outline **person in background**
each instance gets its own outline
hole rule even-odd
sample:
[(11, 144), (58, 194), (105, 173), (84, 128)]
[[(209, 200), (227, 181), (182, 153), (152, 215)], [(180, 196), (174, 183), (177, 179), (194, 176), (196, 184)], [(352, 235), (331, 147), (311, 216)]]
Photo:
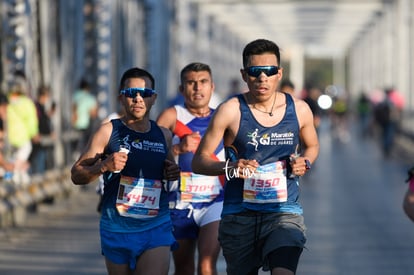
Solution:
[[(180, 74), (181, 82), (179, 90), (184, 99), (184, 104), (176, 105), (165, 110), (160, 114), (157, 120), (158, 124), (171, 130), (174, 134), (175, 143), (172, 148), (174, 154), (178, 159), (178, 163), (181, 168), (180, 184), (174, 190), (170, 190), (170, 208), (174, 229), (173, 233), (179, 244), (179, 248), (173, 252), (175, 275), (195, 274), (196, 269), (194, 260), (196, 248), (198, 253), (197, 274), (217, 274), (216, 264), (220, 250), (220, 246), (218, 242), (218, 228), (223, 202), (223, 187), (219, 177), (199, 175), (192, 172), (191, 163), (193, 155), (214, 113), (214, 109), (208, 106), (214, 90), (214, 84), (210, 67), (206, 64), (196, 62), (189, 64), (182, 69)], [(223, 145), (219, 144), (212, 155), (213, 158), (224, 161), (224, 152)]]
[(314, 121), (314, 125), (317, 130), (318, 130), (321, 122), (322, 111), (317, 101), (320, 95), (321, 95), (321, 90), (318, 88), (309, 86), (306, 90), (307, 92), (305, 96), (304, 100), (309, 106), (312, 112)]
[(166, 182), (178, 180), (180, 171), (170, 150), (172, 135), (169, 130), (158, 126), (155, 122), (149, 119), (151, 107), (155, 104), (157, 95), (154, 89), (155, 83), (153, 76), (148, 72), (140, 68), (130, 68), (123, 73), (119, 86), (119, 99), (124, 111), (124, 116), (103, 124), (94, 132), (80, 157), (73, 165), (71, 171), (71, 177), (74, 184), (83, 185), (93, 182), (103, 175), (105, 188), (103, 195), (100, 222), (101, 250), (105, 258), (108, 275), (151, 274), (168, 275), (170, 261), (170, 251), (176, 244), (172, 231), (172, 225), (168, 207), (168, 196)]
[(13, 172), (15, 168), (15, 166), (13, 162), (8, 161), (7, 156), (7, 154), (6, 149), (7, 151), (6, 142), (7, 140), (5, 128), (5, 124), (7, 117), (7, 110), (8, 100), (7, 96), (2, 93), (0, 93), (0, 178), (4, 179), (8, 178), (13, 175)]
[(360, 95), (357, 102), (357, 108), (359, 124), (359, 131), (360, 135), (364, 138), (369, 137), (371, 134), (371, 128), (372, 120), (371, 122), (372, 116), (371, 118), (372, 110), (372, 104), (369, 98), (365, 92), (361, 91)]
[(332, 136), (336, 139), (343, 143), (348, 143), (351, 139), (349, 128), (349, 115), (350, 113), (348, 101), (346, 94), (340, 94), (340, 95), (333, 97), (333, 103), (331, 109), (331, 128)]
[(5, 134), (3, 120), (0, 120), (0, 178), (2, 179), (9, 178), (8, 174), (12, 177), (15, 167), (14, 163), (7, 160), (5, 156), (5, 146), (6, 136)]
[(87, 144), (88, 140), (92, 133), (94, 123), (97, 118), (98, 106), (96, 97), (91, 93), (91, 88), (89, 82), (82, 78), (79, 85), (79, 89), (75, 91), (72, 100), (72, 124), (75, 130), (80, 131), (80, 137), (77, 143), (76, 148), (77, 152), (81, 152)]
[(35, 102), (39, 124), (38, 123), (39, 131), (39, 139), (33, 142), (33, 149), (30, 157), (31, 169), (31, 173), (38, 174), (43, 174), (47, 169), (51, 169), (53, 166), (53, 143), (54, 135), (52, 121), (52, 117), (55, 112), (55, 103), (51, 101), (50, 94), (50, 88), (47, 86), (40, 86), (38, 90), (37, 99)]
[(391, 88), (384, 89), (385, 96), (382, 102), (381, 102), (374, 107), (374, 112), (376, 121), (380, 127), (381, 131), (380, 135), (383, 154), (384, 157), (388, 158), (391, 154), (394, 144), (395, 135), (398, 130), (399, 125), (401, 121), (404, 106), (404, 102), (400, 99), (400, 95), (395, 89)]
[[(226, 175), (223, 209), (219, 229), (219, 239), (227, 266), (226, 270), (229, 275), (257, 274), (261, 267), (266, 271), (270, 270), (272, 275), (292, 274), (296, 272), (299, 259), (306, 241), (303, 213), (299, 198), (300, 191), (299, 178), (309, 172), (312, 164), (318, 156), (319, 144), (311, 110), (304, 101), (277, 90), (283, 75), (283, 70), (280, 66), (280, 49), (274, 42), (264, 39), (258, 39), (247, 44), (243, 51), (243, 67), (240, 71), (242, 78), (247, 84), (249, 91), (222, 103), (216, 110), (193, 158), (192, 165), (193, 172), (213, 176)], [(211, 156), (222, 141), (226, 149), (226, 161), (214, 160)], [(304, 143), (303, 155), (298, 155), (300, 140)]]
[(17, 74), (9, 91), (8, 97), (9, 103), (7, 107), (7, 133), (8, 141), (11, 147), (11, 159), (15, 165), (13, 180), (16, 184), (29, 184), (30, 180), (28, 173), (29, 162), (29, 158), (32, 151), (32, 142), (37, 142), (39, 138), (38, 125), (38, 120), (36, 111), (36, 107), (32, 99), (28, 95), (26, 78), (22, 74)]
[(408, 170), (408, 177), (406, 181), (409, 185), (404, 197), (403, 202), (403, 209), (405, 214), (414, 222), (414, 166)]
[(280, 85), (280, 91), (287, 93), (288, 93), (293, 96), (295, 96), (295, 87), (293, 83), (293, 82), (288, 79), (283, 79)]

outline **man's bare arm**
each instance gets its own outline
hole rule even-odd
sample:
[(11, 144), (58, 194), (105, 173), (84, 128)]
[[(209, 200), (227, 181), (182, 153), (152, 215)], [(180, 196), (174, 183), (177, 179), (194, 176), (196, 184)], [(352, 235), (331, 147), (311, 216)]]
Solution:
[(315, 161), (319, 153), (319, 143), (317, 133), (314, 125), (312, 112), (307, 103), (299, 99), (296, 103), (296, 108), (298, 117), (300, 124), (300, 137), (304, 144), (304, 148), (303, 157), (307, 159), (312, 163)]
[(101, 126), (98, 130), (93, 136), (78, 160), (73, 164), (71, 171), (71, 177), (74, 184), (78, 185), (82, 185), (87, 184), (93, 181), (110, 168), (105, 165), (108, 160), (102, 161), (103, 153), (106, 146), (109, 140), (110, 135), (112, 130), (112, 123), (108, 123)]
[(192, 170), (196, 173), (215, 176), (224, 174), (226, 162), (224, 161), (217, 161), (211, 157), (222, 140), (227, 130), (237, 114), (238, 110), (239, 110), (237, 105), (238, 101), (228, 101), (221, 104), (215, 112), (203, 137), (193, 158), (192, 165)]
[(174, 156), (171, 149), (172, 143), (172, 134), (167, 128), (161, 127), (160, 127), (164, 135), (168, 149), (168, 154), (167, 158), (165, 162), (164, 173), (164, 177), (169, 180), (172, 181), (178, 180), (179, 176), (180, 176), (180, 170), (178, 165), (176, 164)]

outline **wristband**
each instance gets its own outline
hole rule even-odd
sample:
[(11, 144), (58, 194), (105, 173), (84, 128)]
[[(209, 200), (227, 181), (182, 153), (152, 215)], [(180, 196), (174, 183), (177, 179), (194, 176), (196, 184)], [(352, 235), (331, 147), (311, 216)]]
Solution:
[(311, 164), (309, 160), (307, 159), (305, 159), (305, 166), (306, 170), (310, 170), (311, 168)]

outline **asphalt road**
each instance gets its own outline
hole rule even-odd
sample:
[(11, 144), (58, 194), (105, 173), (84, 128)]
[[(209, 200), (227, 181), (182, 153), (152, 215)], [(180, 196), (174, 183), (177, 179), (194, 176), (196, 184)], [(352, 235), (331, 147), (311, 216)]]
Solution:
[[(308, 238), (307, 246), (302, 255), (297, 274), (316, 275), (335, 275), (346, 274), (383, 275), (414, 274), (414, 224), (405, 217), (401, 207), (402, 198), (407, 187), (404, 182), (410, 161), (397, 155), (389, 159), (383, 158), (377, 144), (371, 140), (364, 140), (353, 134), (346, 144), (333, 138), (329, 131), (329, 125), (321, 127), (320, 138), (321, 150), (319, 159), (312, 168), (311, 172), (302, 179), (302, 201)], [(98, 230), (99, 215), (96, 211), (97, 197), (92, 186), (86, 191), (74, 186), (76, 192), (69, 198), (50, 205), (42, 205), (37, 214), (28, 216), (26, 226), (0, 230), (0, 274), (11, 275), (19, 274), (46, 275), (105, 274), (104, 260), (100, 253)], [(220, 274), (225, 274), (225, 263), (221, 256), (218, 266)]]

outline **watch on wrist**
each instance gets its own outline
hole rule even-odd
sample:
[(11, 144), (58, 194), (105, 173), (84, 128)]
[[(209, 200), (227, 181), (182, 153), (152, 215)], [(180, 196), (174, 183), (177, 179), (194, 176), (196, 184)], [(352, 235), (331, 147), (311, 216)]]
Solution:
[(305, 166), (306, 170), (310, 170), (311, 168), (311, 164), (309, 160), (307, 159), (305, 159)]

